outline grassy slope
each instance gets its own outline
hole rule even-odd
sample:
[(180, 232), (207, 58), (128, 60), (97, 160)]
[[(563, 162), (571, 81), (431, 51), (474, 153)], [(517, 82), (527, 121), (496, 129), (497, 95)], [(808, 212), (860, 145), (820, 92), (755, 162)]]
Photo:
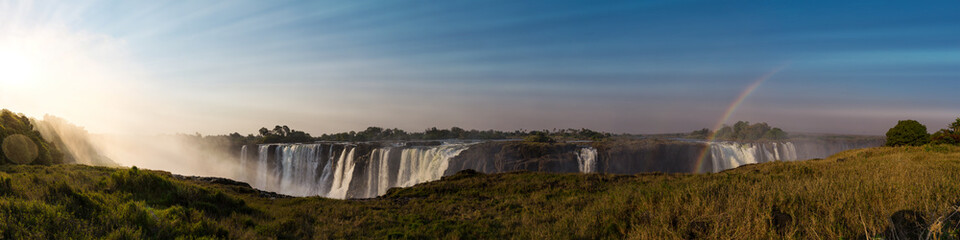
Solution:
[(730, 239), (757, 238), (815, 238), (830, 239), (919, 234), (930, 234), (929, 229), (948, 237), (955, 237), (960, 213), (956, 214), (960, 198), (960, 147), (915, 147), (911, 148), (882, 148), (847, 151), (824, 160), (770, 163), (746, 166), (717, 174), (681, 175), (650, 174), (633, 176), (527, 173), (485, 175), (465, 173), (406, 189), (394, 189), (379, 199), (346, 201), (315, 198), (265, 199), (245, 188), (174, 179), (165, 173), (139, 170), (123, 170), (70, 165), (50, 166), (0, 166), (0, 183), (0, 238), (43, 238), (82, 237), (135, 238), (146, 237), (169, 238), (174, 236), (228, 238), (382, 238), (386, 237), (409, 238), (612, 238), (667, 239), (700, 237)]

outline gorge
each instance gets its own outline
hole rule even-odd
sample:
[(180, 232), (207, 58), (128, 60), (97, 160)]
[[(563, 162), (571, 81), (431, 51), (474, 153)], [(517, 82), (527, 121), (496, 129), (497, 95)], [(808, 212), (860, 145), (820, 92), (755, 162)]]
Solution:
[(319, 196), (342, 199), (376, 197), (386, 194), (388, 189), (396, 187), (407, 187), (441, 178), (469, 169), (485, 173), (497, 173), (517, 171), (532, 171), (562, 173), (592, 173), (633, 174), (649, 172), (684, 173), (718, 172), (748, 164), (776, 161), (791, 161), (820, 158), (845, 150), (881, 146), (884, 141), (879, 138), (806, 138), (797, 140), (761, 142), (731, 142), (676, 139), (638, 139), (595, 142), (535, 143), (519, 141), (484, 141), (472, 140), (389, 142), (326, 142), (243, 145), (240, 151), (241, 175), (238, 180), (246, 181), (256, 188), (294, 196)]

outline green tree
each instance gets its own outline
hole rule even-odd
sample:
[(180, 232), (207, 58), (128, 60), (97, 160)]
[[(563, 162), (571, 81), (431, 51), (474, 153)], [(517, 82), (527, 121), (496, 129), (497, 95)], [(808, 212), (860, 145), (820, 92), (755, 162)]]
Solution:
[(889, 130), (886, 134), (887, 137), (886, 146), (918, 146), (926, 144), (930, 141), (930, 136), (925, 126), (914, 120), (900, 120), (897, 125)]
[(960, 134), (954, 132), (948, 129), (942, 129), (931, 136), (931, 143), (936, 144), (941, 144), (960, 145)]
[(943, 144), (960, 145), (960, 118), (957, 118), (955, 122), (949, 124), (947, 129), (942, 129), (931, 136), (931, 143), (938, 144)]
[(960, 133), (960, 118), (957, 118), (954, 122), (949, 125), (949, 129), (953, 131), (955, 133)]
[(788, 135), (786, 132), (779, 128), (773, 128), (765, 133), (763, 137), (764, 139), (775, 140), (784, 140), (788, 139)]
[(715, 137), (716, 139), (727, 140), (735, 140), (736, 136), (735, 137), (735, 133), (733, 130), (730, 126), (725, 125), (718, 130), (717, 131)]

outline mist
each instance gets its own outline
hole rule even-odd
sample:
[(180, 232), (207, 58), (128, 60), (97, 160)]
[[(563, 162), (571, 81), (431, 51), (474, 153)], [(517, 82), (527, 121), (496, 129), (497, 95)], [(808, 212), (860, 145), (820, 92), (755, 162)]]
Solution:
[(32, 119), (34, 126), (47, 141), (51, 141), (63, 152), (65, 162), (79, 164), (114, 167), (118, 166), (131, 167), (168, 171), (176, 174), (200, 176), (211, 176), (242, 180), (247, 180), (239, 160), (239, 146), (233, 146), (224, 136), (206, 136), (179, 134), (153, 135), (111, 134), (91, 134), (83, 128), (58, 117), (47, 115), (41, 120)]

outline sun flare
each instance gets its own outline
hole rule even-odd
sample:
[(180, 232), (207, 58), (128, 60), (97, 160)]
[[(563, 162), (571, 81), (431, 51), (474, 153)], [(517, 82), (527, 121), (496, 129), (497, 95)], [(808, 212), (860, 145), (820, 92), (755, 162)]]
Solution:
[(0, 46), (0, 84), (7, 86), (20, 86), (27, 85), (28, 83), (36, 81), (38, 70), (37, 62), (33, 56), (29, 52), (9, 46)]

